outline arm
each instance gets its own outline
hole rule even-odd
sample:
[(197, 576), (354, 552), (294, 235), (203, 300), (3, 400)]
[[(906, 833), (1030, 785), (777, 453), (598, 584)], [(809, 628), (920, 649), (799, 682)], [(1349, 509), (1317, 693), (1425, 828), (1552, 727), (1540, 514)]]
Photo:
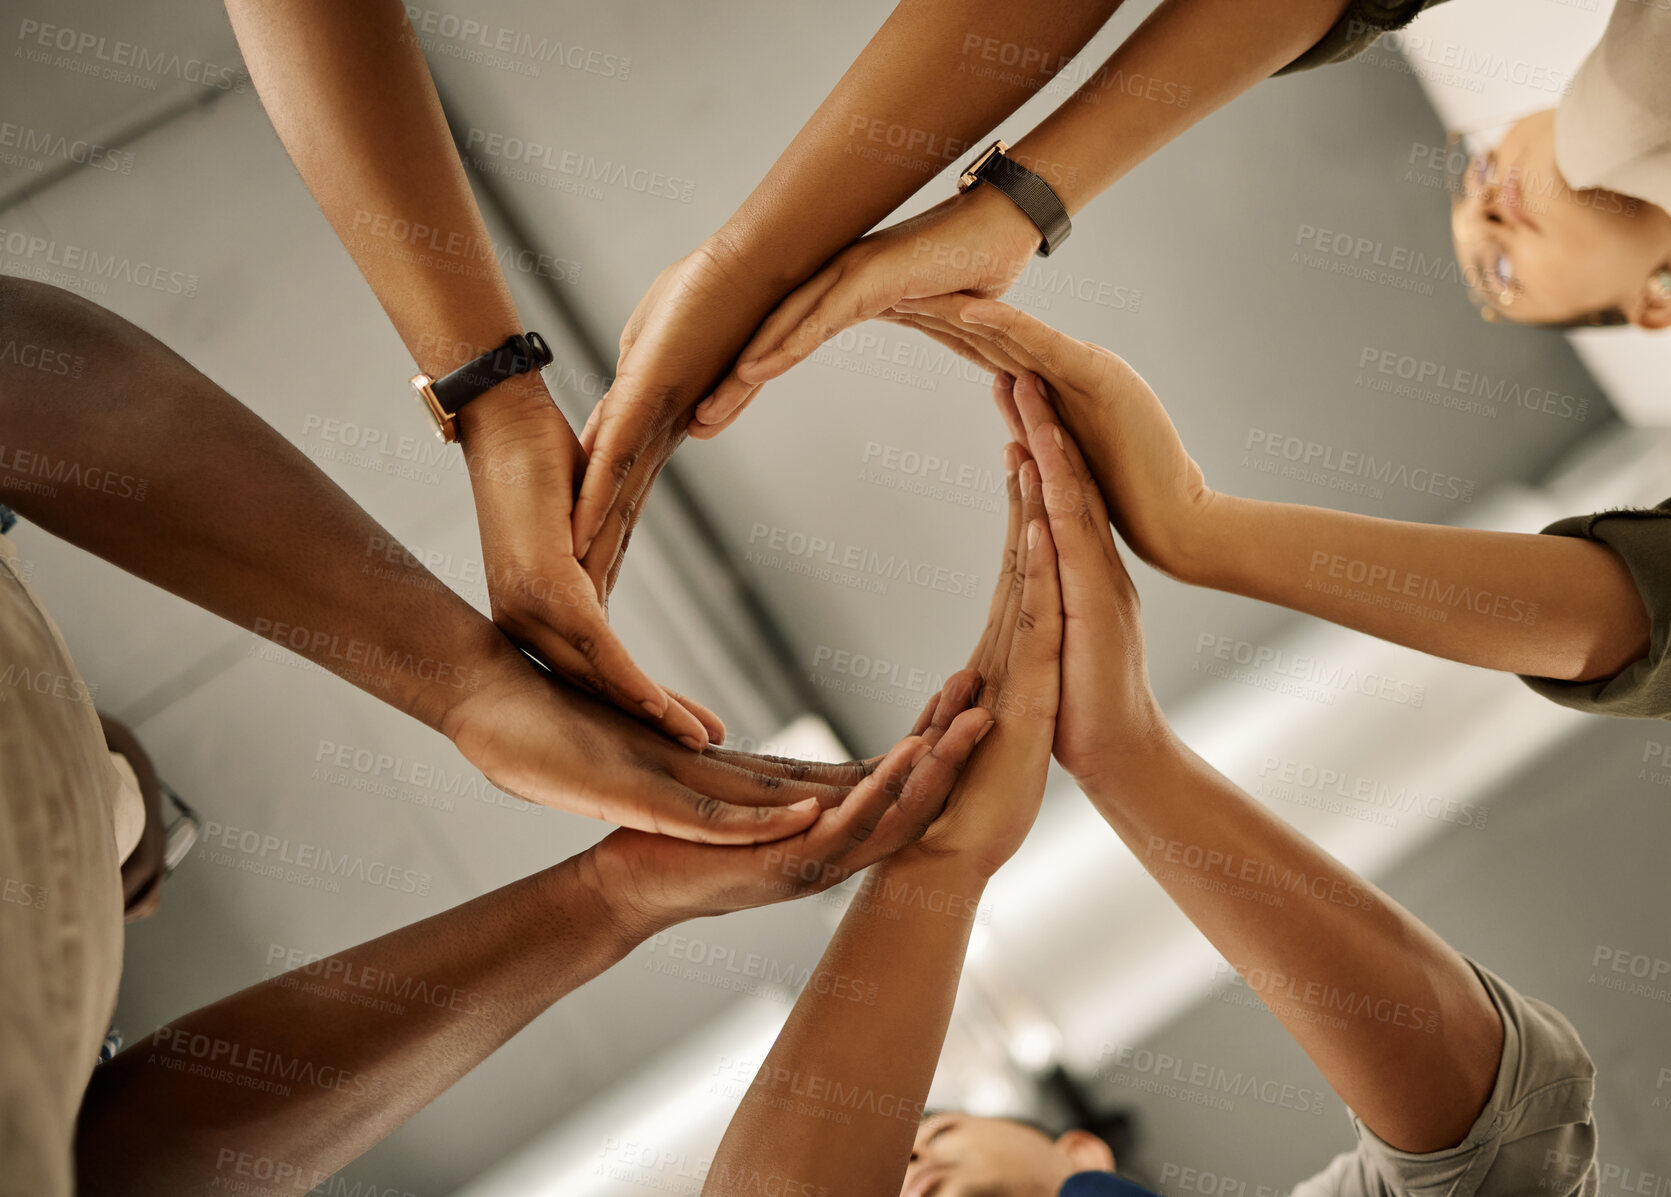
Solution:
[(1128, 847), (1184, 913), (1251, 985), (1362, 1121), (1392, 1147), (1416, 1153), (1440, 1150), (1462, 1142), (1491, 1095), (1502, 1052), (1503, 1029), (1488, 994), (1468, 963), (1427, 926), (1212, 769), (1174, 737), (1149, 689), (1136, 592), (1118, 557), (1095, 480), (1072, 440), (1060, 436), (1051, 411), (1036, 385), (1017, 386), (1018, 406), (1044, 481), (1050, 517), (1060, 548), (1065, 617), (1063, 716), (1057, 727), (1056, 755)]
[[(852, 771), (814, 769), (772, 778), (740, 754), (696, 754), (538, 671), (498, 630), (425, 568), (300, 452), (243, 406), (144, 332), (77, 296), (25, 280), (0, 279), (0, 335), (80, 356), (85, 364), (78, 378), (10, 365), (0, 371), (0, 427), (6, 430), (0, 472), (8, 502), (36, 524), (128, 571), (306, 657), (451, 738), (465, 756), (502, 788), (536, 802), (634, 827), (727, 842), (768, 840), (802, 831), (853, 782)], [(58, 480), (53, 486), (23, 485), (42, 475)]]
[(990, 368), (1045, 376), (1061, 418), (1079, 444), (1110, 505), (1119, 533), (1144, 561), (1181, 580), (1279, 604), (1421, 651), (1483, 667), (1549, 678), (1587, 680), (1611, 676), (1648, 650), (1650, 623), (1638, 589), (1621, 557), (1602, 544), (1575, 538), (1479, 530), (1387, 520), (1317, 507), (1244, 499), (1213, 491), (1185, 450), (1159, 399), (1129, 365), (1107, 350), (1075, 340), (1008, 306), (949, 297), (904, 305), (928, 333), (955, 341)]
[(238, 1179), (238, 1159), (269, 1160), (299, 1191), (311, 1189), (393, 1131), (560, 998), (612, 966), (641, 941), (679, 923), (820, 891), (913, 839), (937, 815), (988, 718), (949, 686), (946, 696), (884, 762), (803, 835), (765, 847), (708, 847), (635, 831), (618, 831), (576, 858), (427, 920), (241, 991), (158, 1030), (94, 1073), (78, 1124), (80, 1192), (173, 1195), (222, 1191)]
[[(524, 329), (462, 166), (422, 52), (398, 0), (228, 0), (227, 7), (239, 44), (272, 122), (298, 170), (423, 372), (438, 378)], [(575, 484), (586, 463), (579, 444), (536, 372), (499, 384), (460, 412), (459, 431), (475, 494), (492, 609), (496, 622), (555, 669), (610, 697), (634, 716), (647, 714), (694, 749), (723, 736), (723, 727), (705, 710), (706, 724), (641, 671), (607, 625), (604, 609), (572, 550), (570, 516)]]
[(1005, 454), (1011, 482), (1010, 549), (976, 659), (986, 684), (981, 701), (992, 714), (992, 733), (955, 788), (947, 808), (918, 843), (877, 866), (850, 906), (819, 964), (819, 975), (850, 978), (874, 987), (876, 1002), (856, 1003), (834, 986), (806, 986), (723, 1138), (703, 1191), (716, 1197), (745, 1193), (759, 1176), (781, 1176), (811, 1192), (893, 1193), (899, 1190), (951, 1013), (972, 922), (987, 880), (1021, 843), (1041, 804), (1059, 690), (1062, 603), (1034, 465), (1015, 452)]
[[(903, 0), (735, 214), (706, 242), (658, 278), (640, 302), (622, 335), (618, 377), (589, 426), (591, 460), (575, 510), (575, 540), (595, 575), (610, 569), (633, 514), (622, 505), (641, 503), (656, 474), (682, 439), (698, 402), (708, 395), (774, 305), (838, 252), (894, 210), (933, 176), (976, 150), (981, 139), (1026, 101), (1084, 46), (1117, 7), (1120, 0), (1045, 0), (1021, 5), (1004, 0)], [(1024, 258), (1037, 243), (1036, 232), (1000, 197), (981, 196), (968, 206), (982, 215), (981, 231), (1025, 243)], [(992, 41), (1026, 53), (1026, 60), (993, 73), (975, 48)]]
[[(1010, 149), (1010, 156), (1042, 178), (1074, 214), (1124, 174), (1210, 113), (1298, 57), (1322, 37), (1344, 12), (1347, 0), (1287, 0), (1278, 4), (1254, 4), (1241, 0), (1165, 0), (1061, 106)], [(784, 374), (837, 332), (883, 313), (893, 302), (963, 292), (996, 299), (1020, 276), (1039, 243), (1037, 232), (1015, 205), (989, 187), (977, 187), (911, 219), (873, 234), (846, 250), (780, 304), (743, 351), (736, 369), (696, 413), (708, 436), (727, 426), (763, 383)]]

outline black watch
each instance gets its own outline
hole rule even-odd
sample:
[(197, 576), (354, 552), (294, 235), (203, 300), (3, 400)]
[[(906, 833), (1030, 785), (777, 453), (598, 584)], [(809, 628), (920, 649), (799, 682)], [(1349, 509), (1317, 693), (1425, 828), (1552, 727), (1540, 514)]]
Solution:
[(553, 353), (540, 334), (530, 332), (511, 336), (499, 347), (483, 354), (438, 380), (420, 372), (409, 381), (436, 425), (436, 435), (444, 442), (452, 443), (458, 440), (456, 414), (468, 403), (510, 378), (542, 368), (553, 360)]
[(960, 193), (980, 183), (990, 183), (1013, 201), (1038, 229), (1042, 239), (1037, 256), (1047, 257), (1067, 239), (1072, 227), (1068, 212), (1060, 199), (1044, 179), (1007, 156), (1008, 144), (1000, 139), (985, 150), (960, 176), (958, 186)]

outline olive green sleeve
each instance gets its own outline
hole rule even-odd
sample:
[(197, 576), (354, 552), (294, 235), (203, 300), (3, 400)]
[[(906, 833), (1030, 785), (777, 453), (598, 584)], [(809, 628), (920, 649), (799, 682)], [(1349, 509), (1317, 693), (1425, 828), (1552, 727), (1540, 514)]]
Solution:
[(1630, 664), (1610, 678), (1585, 683), (1523, 676), (1523, 680), (1537, 693), (1561, 705), (1589, 712), (1629, 718), (1671, 718), (1671, 499), (1653, 508), (1610, 511), (1560, 520), (1544, 529), (1545, 534), (1579, 537), (1607, 545), (1623, 559), (1638, 588), (1651, 622), (1648, 655)]
[(1285, 74), (1349, 60), (1364, 52), (1384, 33), (1403, 28), (1428, 7), (1445, 0), (1348, 0), (1347, 6), (1339, 19), (1314, 46), (1276, 74)]

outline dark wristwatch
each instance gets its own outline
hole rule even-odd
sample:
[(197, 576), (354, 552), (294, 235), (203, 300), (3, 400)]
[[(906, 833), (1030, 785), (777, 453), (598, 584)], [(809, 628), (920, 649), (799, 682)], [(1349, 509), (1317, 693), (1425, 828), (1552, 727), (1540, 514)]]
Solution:
[(511, 336), (500, 346), (481, 355), (437, 380), (421, 372), (409, 380), (435, 424), (437, 436), (445, 443), (452, 443), (458, 440), (456, 414), (468, 403), (510, 378), (542, 368), (553, 360), (553, 353), (540, 334), (530, 332)]
[(1052, 188), (1038, 175), (1007, 156), (1008, 144), (999, 139), (985, 150), (960, 176), (958, 186), (960, 192), (967, 191), (978, 183), (989, 183), (1009, 197), (1036, 226), (1043, 239), (1037, 255), (1047, 257), (1067, 239), (1072, 227), (1068, 212)]

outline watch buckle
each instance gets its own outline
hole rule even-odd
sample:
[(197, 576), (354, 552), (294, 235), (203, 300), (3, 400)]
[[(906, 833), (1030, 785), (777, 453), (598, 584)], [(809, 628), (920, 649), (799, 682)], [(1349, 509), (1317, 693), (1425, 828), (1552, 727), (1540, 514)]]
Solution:
[(433, 389), (434, 380), (427, 374), (419, 373), (410, 378), (410, 383), (433, 421), (437, 437), (444, 443), (455, 443), (457, 439), (456, 420), (454, 416), (443, 408)]
[(1007, 153), (1009, 146), (1004, 140), (999, 139), (986, 149), (959, 177), (958, 188), (960, 192), (966, 191), (979, 181), (980, 172), (994, 156)]

